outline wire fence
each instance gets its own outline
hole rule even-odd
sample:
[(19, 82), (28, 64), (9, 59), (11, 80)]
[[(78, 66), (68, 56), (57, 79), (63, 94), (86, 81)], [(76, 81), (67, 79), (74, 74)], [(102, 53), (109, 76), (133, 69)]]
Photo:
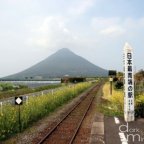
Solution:
[[(61, 90), (63, 90), (64, 87), (60, 87), (60, 88), (51, 89), (47, 90), (43, 90), (43, 91), (32, 93), (21, 95), (19, 96), (23, 97), (23, 102), (24, 102), (28, 103), (29, 99), (29, 97), (43, 96), (44, 95), (50, 93), (51, 93), (53, 96), (55, 92)], [(0, 112), (1, 116), (3, 112), (3, 106), (6, 104), (10, 104), (14, 105), (15, 103), (15, 97), (12, 97), (8, 98), (0, 100)], [(73, 88), (74, 90), (75, 85), (71, 84), (70, 83), (69, 88)]]

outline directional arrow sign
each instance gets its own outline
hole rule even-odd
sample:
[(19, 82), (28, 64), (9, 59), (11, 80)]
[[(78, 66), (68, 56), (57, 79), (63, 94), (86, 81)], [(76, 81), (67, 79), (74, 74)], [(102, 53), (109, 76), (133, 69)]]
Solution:
[(15, 105), (22, 105), (23, 103), (23, 97), (15, 97)]

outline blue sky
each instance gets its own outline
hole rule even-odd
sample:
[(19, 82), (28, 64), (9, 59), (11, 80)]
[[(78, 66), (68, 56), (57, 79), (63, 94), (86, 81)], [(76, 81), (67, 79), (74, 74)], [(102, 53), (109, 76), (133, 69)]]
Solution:
[(121, 71), (123, 67), (122, 58), (123, 48), (126, 41), (134, 48), (134, 64), (137, 70), (144, 69), (144, 64), (143, 60), (144, 54), (144, 14), (144, 1), (140, 0), (0, 0), (0, 73), (0, 77), (15, 73), (23, 70), (44, 59), (58, 50), (62, 48), (68, 48), (77, 54), (85, 58), (96, 65), (106, 69), (115, 69)]

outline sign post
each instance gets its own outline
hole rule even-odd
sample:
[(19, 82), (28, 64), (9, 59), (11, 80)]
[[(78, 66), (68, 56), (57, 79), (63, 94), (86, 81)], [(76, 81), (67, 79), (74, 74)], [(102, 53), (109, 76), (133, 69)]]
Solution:
[(23, 97), (15, 97), (15, 105), (18, 105), (18, 115), (19, 129), (20, 133), (21, 131), (21, 116), (20, 105), (24, 104), (23, 103)]
[(112, 86), (113, 78), (111, 78), (113, 77), (109, 78), (110, 84), (110, 95), (112, 95)]
[(123, 59), (124, 69), (124, 118), (126, 122), (129, 122), (134, 121), (135, 117), (134, 110), (134, 83), (133, 66), (133, 50), (127, 42), (124, 47)]
[(114, 70), (109, 70), (108, 75), (111, 77), (109, 78), (110, 84), (110, 95), (112, 95), (112, 89), (113, 77), (117, 76), (116, 75), (116, 71)]

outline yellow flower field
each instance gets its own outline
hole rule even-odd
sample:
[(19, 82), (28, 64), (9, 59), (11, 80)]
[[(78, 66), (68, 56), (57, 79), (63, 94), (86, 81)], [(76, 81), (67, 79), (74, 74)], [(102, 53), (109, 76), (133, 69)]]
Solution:
[[(30, 97), (27, 102), (23, 102), (25, 103), (21, 106), (21, 129), (23, 130), (29, 126), (32, 123), (47, 115), (51, 112), (52, 112), (57, 108), (70, 100), (75, 97), (80, 93), (82, 92), (91, 86), (92, 86), (92, 83), (88, 82), (84, 82), (86, 83), (81, 83), (69, 86), (66, 86), (64, 87), (60, 90), (53, 92), (55, 93), (50, 93), (45, 95), (34, 97)], [(0, 115), (0, 140), (5, 139), (11, 135), (19, 132), (18, 114), (18, 110), (19, 106), (13, 105), (4, 105), (3, 108), (2, 112)]]

